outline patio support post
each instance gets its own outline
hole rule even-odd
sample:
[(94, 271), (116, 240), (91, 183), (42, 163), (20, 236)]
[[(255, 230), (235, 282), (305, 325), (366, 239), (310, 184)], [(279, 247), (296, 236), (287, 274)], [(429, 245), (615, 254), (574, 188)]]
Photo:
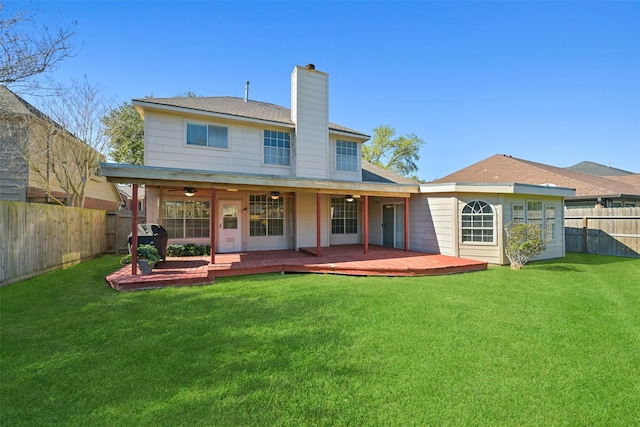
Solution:
[(316, 254), (318, 257), (322, 256), (321, 249), (321, 195), (322, 194), (318, 193), (316, 194), (317, 216), (316, 237), (317, 241)]
[(409, 251), (409, 198), (405, 196), (404, 207), (404, 251), (407, 252)]
[(138, 235), (138, 202), (137, 204), (138, 196), (138, 184), (132, 184), (132, 198), (133, 202), (132, 217), (132, 231), (131, 254), (132, 256), (131, 271), (132, 276), (137, 274), (137, 257)]
[(364, 195), (364, 207), (363, 205), (364, 214), (363, 227), (364, 227), (363, 231), (364, 239), (364, 254), (368, 254), (369, 250), (369, 216), (368, 212), (369, 208), (369, 203), (368, 205), (369, 200), (367, 195)]
[(216, 189), (212, 187), (211, 194), (211, 199), (210, 204), (211, 202), (210, 213), (210, 244), (211, 248), (210, 259), (210, 264), (215, 264), (215, 258), (216, 246), (215, 247), (216, 238)]

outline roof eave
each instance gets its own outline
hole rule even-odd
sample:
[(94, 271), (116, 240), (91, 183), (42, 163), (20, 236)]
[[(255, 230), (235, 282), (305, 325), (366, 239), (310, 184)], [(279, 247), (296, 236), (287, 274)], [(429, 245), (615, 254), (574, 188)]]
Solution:
[(463, 192), (476, 193), (517, 194), (568, 197), (575, 195), (575, 189), (560, 187), (546, 186), (518, 183), (496, 183), (492, 182), (484, 183), (475, 183), (452, 182), (448, 183), (420, 184), (420, 192), (424, 194), (451, 193), (461, 193)]
[(371, 138), (370, 136), (365, 134), (359, 133), (357, 131), (353, 132), (350, 132), (333, 128), (329, 125), (329, 133), (332, 134), (339, 136), (343, 136), (357, 139), (361, 141), (361, 142), (365, 142), (367, 141)]
[(176, 112), (184, 114), (196, 114), (202, 116), (218, 118), (229, 120), (245, 122), (290, 128), (295, 128), (295, 124), (288, 122), (274, 121), (254, 118), (238, 115), (212, 112), (198, 109), (160, 104), (138, 100), (134, 99), (132, 102), (134, 106), (144, 118), (144, 109), (150, 109), (164, 111)]
[(418, 185), (387, 183), (373, 183), (357, 181), (340, 181), (299, 177), (232, 173), (198, 170), (143, 166), (108, 163), (100, 163), (101, 175), (111, 182), (166, 186), (191, 186), (222, 189), (254, 190), (267, 188), (276, 191), (296, 191), (337, 194), (367, 195), (385, 197), (408, 197), (419, 192)]

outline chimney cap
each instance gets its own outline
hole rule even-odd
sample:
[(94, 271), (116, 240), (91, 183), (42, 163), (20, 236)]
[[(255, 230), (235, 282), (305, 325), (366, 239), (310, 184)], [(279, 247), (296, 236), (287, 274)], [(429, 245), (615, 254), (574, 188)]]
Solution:
[(305, 68), (311, 70), (315, 70), (315, 65), (310, 63), (311, 64), (307, 64)]

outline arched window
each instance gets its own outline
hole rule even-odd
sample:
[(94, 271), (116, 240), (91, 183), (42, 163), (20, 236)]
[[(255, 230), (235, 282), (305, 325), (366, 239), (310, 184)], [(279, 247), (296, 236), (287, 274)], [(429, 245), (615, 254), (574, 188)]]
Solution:
[(485, 243), (493, 243), (495, 234), (494, 215), (492, 207), (488, 204), (482, 201), (472, 201), (463, 208), (461, 218), (461, 228), (462, 242)]

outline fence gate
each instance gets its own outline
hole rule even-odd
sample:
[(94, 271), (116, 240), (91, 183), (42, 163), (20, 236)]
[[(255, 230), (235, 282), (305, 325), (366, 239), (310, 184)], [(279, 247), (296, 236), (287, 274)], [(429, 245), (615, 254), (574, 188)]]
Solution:
[[(121, 211), (113, 211), (107, 212), (106, 226), (107, 248), (107, 253), (120, 255), (128, 253), (128, 236), (131, 232), (132, 228), (132, 212), (127, 210)], [(145, 223), (145, 216), (138, 216), (138, 223)]]

